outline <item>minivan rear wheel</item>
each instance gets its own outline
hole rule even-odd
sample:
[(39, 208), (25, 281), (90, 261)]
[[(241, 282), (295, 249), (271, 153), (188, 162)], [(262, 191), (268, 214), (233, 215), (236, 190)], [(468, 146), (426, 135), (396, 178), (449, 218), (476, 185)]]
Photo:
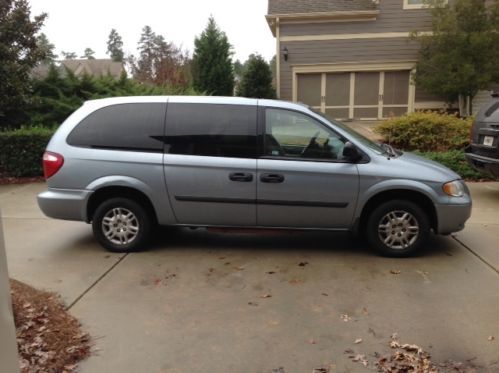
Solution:
[(127, 198), (112, 198), (101, 203), (97, 208), (94, 214), (92, 224), (93, 232), (96, 239), (103, 247), (112, 252), (132, 252), (142, 250), (146, 244), (149, 238), (152, 226), (150, 217), (146, 210), (135, 201)]
[(428, 217), (422, 209), (412, 202), (404, 200), (391, 200), (383, 203), (373, 210), (367, 220), (366, 233), (368, 240), (372, 247), (378, 251), (381, 255), (393, 257), (405, 257), (414, 254), (426, 241), (430, 232), (430, 226)]

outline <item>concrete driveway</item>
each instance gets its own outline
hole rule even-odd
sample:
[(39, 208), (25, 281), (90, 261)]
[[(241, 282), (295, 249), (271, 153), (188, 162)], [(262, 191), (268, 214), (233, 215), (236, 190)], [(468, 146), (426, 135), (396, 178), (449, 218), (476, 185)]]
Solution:
[(34, 286), (59, 292), (74, 314), (94, 337), (97, 353), (80, 365), (82, 372), (309, 372), (323, 366), (333, 372), (364, 372), (365, 368), (349, 359), (344, 350), (351, 349), (375, 362), (374, 353), (389, 353), (388, 342), (392, 333), (398, 333), (401, 342), (415, 343), (428, 350), (437, 362), (452, 360), (472, 363), (482, 372), (499, 372), (499, 183), (470, 184), (475, 203), (473, 215), (466, 229), (452, 237), (433, 237), (420, 257), (405, 259), (388, 259), (375, 256), (364, 245), (344, 234), (310, 232), (250, 234), (227, 234), (197, 230), (164, 230), (148, 252), (123, 255), (107, 253), (94, 242), (90, 227), (82, 223), (51, 220), (44, 217), (37, 207), (35, 197), (45, 184), (0, 187), (0, 203), (5, 231), (10, 275)]

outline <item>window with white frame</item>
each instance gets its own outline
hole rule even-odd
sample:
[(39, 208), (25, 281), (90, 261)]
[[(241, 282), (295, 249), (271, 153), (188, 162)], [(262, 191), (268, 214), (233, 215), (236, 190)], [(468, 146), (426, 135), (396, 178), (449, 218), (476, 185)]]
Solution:
[(424, 1), (425, 0), (402, 0), (404, 1), (403, 8), (406, 9), (420, 9), (424, 7), (425, 6)]

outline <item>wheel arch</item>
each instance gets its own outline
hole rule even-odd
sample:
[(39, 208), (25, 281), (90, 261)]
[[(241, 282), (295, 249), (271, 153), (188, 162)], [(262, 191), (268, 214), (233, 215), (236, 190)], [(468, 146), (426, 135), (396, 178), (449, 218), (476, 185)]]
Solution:
[(105, 201), (109, 199), (118, 197), (131, 199), (138, 203), (146, 209), (155, 224), (158, 222), (157, 214), (149, 197), (141, 191), (135, 188), (127, 186), (105, 186), (98, 189), (91, 194), (87, 203), (87, 222), (91, 222), (94, 214), (98, 206)]
[(430, 225), (434, 232), (438, 232), (438, 219), (437, 214), (433, 200), (429, 196), (422, 192), (411, 189), (397, 188), (395, 189), (390, 189), (381, 191), (369, 197), (369, 198), (363, 206), (358, 222), (357, 230), (363, 232), (365, 229), (369, 215), (373, 212), (376, 207), (385, 202), (392, 200), (406, 200), (415, 203), (422, 208), (425, 213), (428, 217)]

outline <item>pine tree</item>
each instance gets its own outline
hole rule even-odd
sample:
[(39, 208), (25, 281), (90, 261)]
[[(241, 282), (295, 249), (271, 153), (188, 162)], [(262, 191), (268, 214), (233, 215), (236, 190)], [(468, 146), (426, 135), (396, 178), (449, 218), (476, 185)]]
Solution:
[(61, 53), (64, 58), (64, 59), (69, 60), (75, 59), (77, 56), (78, 55), (74, 52), (61, 51)]
[(38, 37), (37, 38), (37, 45), (39, 50), (43, 55), (43, 60), (41, 60), (45, 63), (50, 63), (54, 61), (58, 56), (54, 53), (55, 47), (55, 45), (51, 43), (50, 42), (47, 37), (44, 33), (40, 33)]
[(145, 82), (152, 82), (154, 77), (154, 73), (153, 69), (154, 59), (156, 48), (155, 41), (157, 40), (156, 34), (152, 31), (151, 27), (146, 25), (143, 29), (138, 45), (139, 56), (137, 60), (133, 69), (135, 78), (140, 81)]
[(232, 96), (234, 88), (234, 75), (231, 57), (231, 46), (225, 33), (219, 29), (213, 17), (210, 17), (207, 26), (200, 36), (195, 39), (195, 49), (193, 57), (193, 83), (196, 90), (213, 95), (223, 95)]
[(82, 55), (81, 58), (91, 59), (95, 59), (94, 54), (96, 53), (90, 48), (86, 48), (84, 51), (83, 57)]
[(107, 52), (110, 56), (113, 61), (119, 62), (123, 62), (124, 58), (123, 43), (122, 38), (114, 28), (110, 32), (108, 39), (107, 46)]
[(30, 89), (30, 73), (35, 65), (45, 58), (46, 53), (39, 48), (36, 35), (42, 26), (47, 14), (31, 17), (30, 7), (27, 0), (1, 0), (0, 5), (0, 62), (0, 127), (8, 124), (13, 125), (22, 119), (23, 109), (27, 102)]
[(275, 91), (272, 86), (272, 72), (270, 66), (263, 58), (263, 57), (257, 54), (258, 55), (251, 55), (245, 65), (241, 81), (237, 91), (238, 96), (241, 96), (255, 98), (275, 98)]

